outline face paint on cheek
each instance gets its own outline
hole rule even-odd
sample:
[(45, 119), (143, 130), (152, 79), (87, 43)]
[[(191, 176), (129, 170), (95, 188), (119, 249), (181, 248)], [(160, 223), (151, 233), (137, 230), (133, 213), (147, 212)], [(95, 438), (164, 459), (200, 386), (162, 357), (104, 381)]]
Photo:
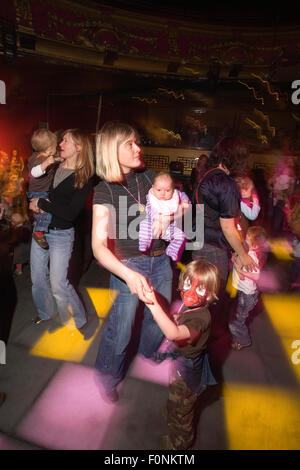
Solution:
[(196, 277), (193, 281), (191, 286), (187, 289), (181, 289), (181, 297), (183, 302), (187, 307), (191, 307), (202, 306), (206, 304), (206, 289), (204, 288), (200, 289), (198, 286), (198, 282), (200, 281)]

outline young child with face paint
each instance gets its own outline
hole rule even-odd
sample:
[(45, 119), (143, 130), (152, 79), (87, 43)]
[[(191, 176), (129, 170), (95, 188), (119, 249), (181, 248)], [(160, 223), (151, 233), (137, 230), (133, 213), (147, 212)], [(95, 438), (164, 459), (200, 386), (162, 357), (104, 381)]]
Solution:
[(152, 313), (154, 319), (168, 340), (172, 342), (172, 348), (166, 353), (156, 353), (155, 358), (158, 362), (168, 357), (172, 357), (174, 359), (170, 384), (168, 401), (163, 413), (168, 423), (169, 434), (161, 438), (160, 449), (171, 450), (185, 450), (191, 448), (195, 437), (195, 415), (196, 405), (202, 392), (210, 385), (215, 385), (216, 383), (209, 364), (207, 349), (207, 343), (210, 332), (211, 318), (208, 305), (216, 299), (219, 286), (219, 277), (217, 268), (209, 262), (201, 260), (195, 260), (188, 264), (180, 276), (179, 287), (182, 303), (173, 321), (161, 306), (154, 292), (150, 294), (153, 303), (147, 305)]

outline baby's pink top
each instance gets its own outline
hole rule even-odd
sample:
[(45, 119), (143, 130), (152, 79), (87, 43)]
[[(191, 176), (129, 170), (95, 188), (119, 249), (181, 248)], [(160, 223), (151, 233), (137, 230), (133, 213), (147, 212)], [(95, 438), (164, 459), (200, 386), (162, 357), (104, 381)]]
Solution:
[(153, 193), (153, 189), (151, 188), (148, 193), (149, 200), (151, 207), (159, 213), (165, 215), (170, 215), (176, 213), (178, 209), (180, 203), (180, 199), (179, 195), (178, 190), (174, 190), (172, 198), (168, 200), (159, 200)]

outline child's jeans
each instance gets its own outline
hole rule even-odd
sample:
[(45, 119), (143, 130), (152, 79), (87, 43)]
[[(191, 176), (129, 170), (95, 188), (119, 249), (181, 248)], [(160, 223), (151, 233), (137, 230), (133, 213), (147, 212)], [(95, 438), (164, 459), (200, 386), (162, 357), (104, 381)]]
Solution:
[(237, 306), (235, 316), (229, 324), (229, 329), (234, 339), (238, 341), (242, 345), (246, 345), (251, 344), (251, 340), (246, 322), (250, 312), (253, 310), (257, 303), (259, 294), (259, 290), (252, 294), (246, 294), (241, 291), (237, 291)]
[[(37, 231), (44, 232), (48, 232), (48, 228), (50, 223), (52, 219), (52, 214), (45, 212), (44, 212), (40, 214), (34, 214), (35, 221), (34, 230), (36, 233)], [(31, 191), (27, 192), (27, 194), (28, 199), (39, 198), (48, 198), (49, 194), (48, 192), (38, 192)]]

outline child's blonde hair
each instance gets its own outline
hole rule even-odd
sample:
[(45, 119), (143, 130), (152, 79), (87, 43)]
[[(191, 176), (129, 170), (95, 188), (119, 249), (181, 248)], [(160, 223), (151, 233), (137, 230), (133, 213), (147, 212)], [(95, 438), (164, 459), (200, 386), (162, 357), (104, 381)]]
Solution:
[(267, 236), (266, 232), (264, 228), (260, 226), (250, 226), (247, 231), (247, 236), (249, 236), (253, 245), (255, 245), (262, 249), (264, 245), (265, 245), (267, 240)]
[(57, 139), (56, 135), (49, 130), (45, 128), (43, 128), (35, 130), (31, 138), (31, 144), (33, 149), (38, 152), (44, 152), (50, 147), (56, 147), (57, 145)]
[(196, 276), (199, 282), (197, 286), (206, 288), (207, 301), (207, 305), (214, 301), (218, 299), (217, 295), (219, 288), (219, 284), (220, 284), (218, 268), (210, 262), (203, 260), (195, 260), (189, 263), (188, 263), (185, 270), (181, 272), (179, 279), (179, 290), (183, 287), (185, 281), (188, 279), (193, 280)]

